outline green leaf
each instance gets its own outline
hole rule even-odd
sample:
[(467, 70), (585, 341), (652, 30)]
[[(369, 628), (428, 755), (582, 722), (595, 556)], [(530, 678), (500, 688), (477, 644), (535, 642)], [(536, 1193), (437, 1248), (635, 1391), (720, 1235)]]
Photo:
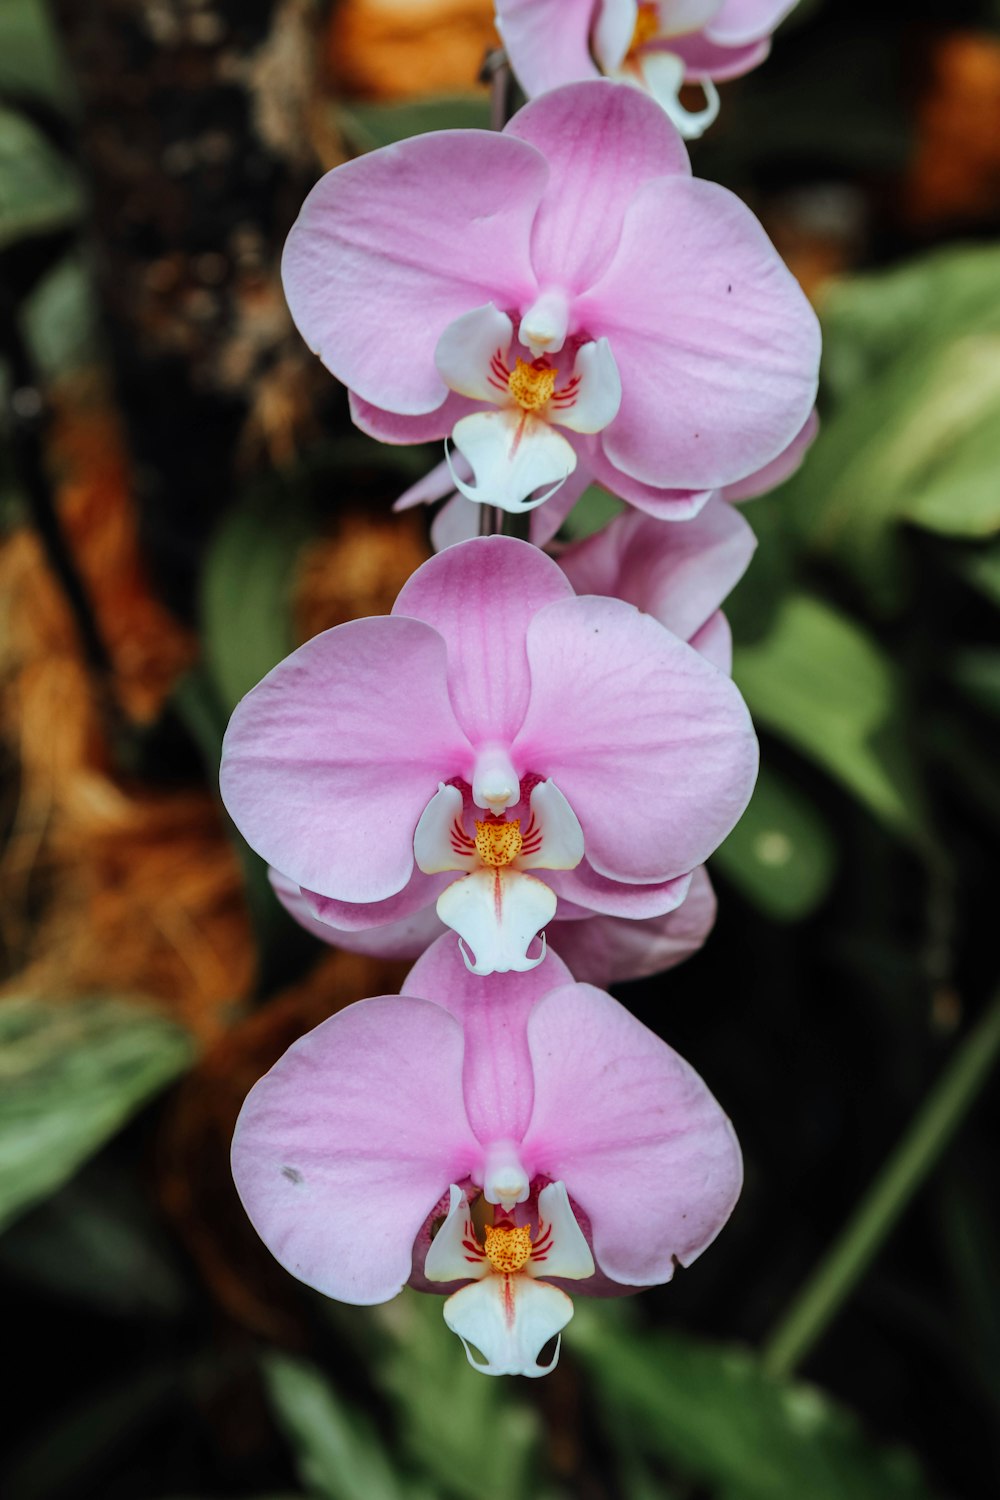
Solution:
[(953, 666), (954, 681), (972, 699), (988, 712), (1000, 717), (1000, 651), (988, 648), (970, 649), (957, 653)]
[(657, 1455), (696, 1481), (712, 1488), (713, 1500), (860, 1500), (930, 1500), (915, 1460), (907, 1452), (875, 1446), (853, 1416), (811, 1385), (766, 1378), (750, 1350), (706, 1343), (681, 1334), (639, 1335), (615, 1311), (580, 1303), (565, 1338), (571, 1351), (584, 1363), (594, 1384), (609, 1439), (615, 1444), (633, 1442), (647, 1455)]
[(762, 768), (751, 802), (738, 825), (713, 857), (713, 866), (721, 870), (764, 915), (776, 921), (795, 921), (806, 917), (825, 899), (835, 871), (835, 850), (829, 828), (810, 801), (767, 768)]
[(70, 95), (69, 75), (64, 65), (61, 49), (45, 0), (3, 0), (0, 10), (0, 94), (30, 95), (57, 107), (66, 103)]
[(1000, 609), (1000, 544), (994, 544), (990, 546), (978, 548), (956, 560), (955, 565), (963, 577), (989, 599), (993, 603)]
[(929, 845), (922, 796), (908, 741), (898, 672), (873, 639), (859, 625), (815, 597), (800, 592), (785, 597), (769, 631), (761, 640), (736, 651), (733, 674), (759, 725), (774, 732), (830, 773), (890, 829), (915, 845)]
[(24, 306), (25, 333), (41, 377), (51, 378), (91, 362), (98, 351), (93, 289), (87, 267), (81, 256), (71, 255), (61, 260), (36, 286)]
[(300, 1477), (311, 1494), (331, 1500), (417, 1500), (418, 1490), (397, 1474), (386, 1456), (386, 1447), (369, 1420), (359, 1410), (343, 1402), (315, 1365), (273, 1351), (262, 1358), (262, 1372), (278, 1420), (293, 1448)]
[(189, 1036), (164, 1017), (136, 1003), (102, 996), (82, 997), (60, 1003), (30, 996), (0, 1000), (0, 1229), (59, 1187), (151, 1098), (192, 1064), (194, 1046)]
[(597, 485), (591, 485), (585, 490), (560, 529), (560, 536), (570, 541), (582, 540), (600, 530), (625, 509), (624, 503)]
[(217, 531), (205, 560), (201, 597), (202, 633), (210, 675), (226, 713), (280, 660), (294, 648), (291, 613), (291, 595), (296, 559), (311, 530), (304, 510), (285, 493), (259, 493), (231, 511)]
[(1000, 463), (1000, 249), (976, 247), (929, 256), (902, 269), (844, 283), (830, 295), (824, 316), (826, 401), (820, 434), (801, 470), (787, 483), (782, 496), (796, 530), (812, 550), (835, 556), (858, 577), (881, 606), (895, 606), (900, 586), (893, 534), (902, 521), (954, 538), (984, 538), (1000, 532), (1000, 488), (995, 480)]
[(459, 94), (432, 97), (418, 101), (393, 104), (353, 104), (349, 107), (339, 106), (335, 116), (341, 130), (355, 148), (364, 151), (375, 149), (422, 133), (444, 129), (488, 129), (490, 125), (490, 102), (486, 95)]
[(66, 228), (79, 221), (83, 210), (83, 197), (78, 177), (71, 163), (53, 147), (32, 123), (12, 109), (0, 105), (0, 251), (22, 239)]
[(517, 1396), (517, 1386), (511, 1382), (484, 1378), (470, 1369), (459, 1343), (443, 1322), (440, 1299), (409, 1291), (384, 1308), (382, 1323), (392, 1335), (393, 1345), (374, 1365), (376, 1379), (393, 1399), (398, 1412), (403, 1445), (418, 1467), (460, 1500), (483, 1500), (482, 1473), (504, 1473), (504, 1489), (512, 1495), (538, 1495), (538, 1453), (542, 1437), (536, 1411)]

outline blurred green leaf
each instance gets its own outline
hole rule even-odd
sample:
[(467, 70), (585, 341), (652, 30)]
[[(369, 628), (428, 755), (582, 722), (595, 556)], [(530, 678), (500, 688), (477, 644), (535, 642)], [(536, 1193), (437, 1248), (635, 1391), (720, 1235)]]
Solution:
[(893, 605), (899, 590), (892, 531), (902, 521), (954, 537), (982, 538), (1000, 531), (1000, 487), (995, 480), (1000, 463), (1000, 249), (977, 247), (936, 253), (893, 271), (846, 281), (830, 293), (824, 316), (826, 400), (820, 433), (802, 469), (785, 485), (784, 500), (794, 524), (811, 549), (839, 557), (882, 605)]
[(25, 94), (57, 106), (66, 103), (69, 95), (69, 78), (45, 0), (3, 0), (0, 10), (0, 94)]
[(381, 1323), (393, 1336), (393, 1347), (375, 1362), (376, 1378), (393, 1399), (399, 1414), (402, 1442), (417, 1466), (461, 1500), (483, 1500), (482, 1473), (503, 1473), (504, 1488), (514, 1495), (539, 1497), (537, 1476), (541, 1431), (536, 1411), (517, 1396), (517, 1386), (507, 1381), (483, 1378), (470, 1369), (458, 1341), (443, 1322), (440, 1299), (406, 1291), (383, 1310)]
[(201, 598), (202, 632), (210, 674), (226, 714), (279, 661), (293, 649), (291, 596), (296, 558), (312, 532), (307, 517), (292, 497), (267, 491), (234, 508), (220, 526), (209, 549), (204, 566)]
[(975, 549), (956, 561), (956, 566), (964, 578), (1000, 608), (1000, 543)]
[(624, 503), (597, 485), (591, 485), (584, 492), (560, 528), (560, 537), (570, 541), (582, 540), (600, 530), (625, 509)]
[(0, 251), (21, 239), (63, 229), (75, 223), (83, 214), (83, 197), (78, 177), (71, 162), (50, 144), (36, 126), (12, 109), (0, 104)]
[(488, 129), (490, 125), (490, 102), (486, 95), (459, 94), (433, 97), (414, 102), (391, 104), (353, 104), (349, 107), (339, 106), (336, 115), (340, 129), (355, 148), (364, 151), (381, 147), (422, 133), (444, 129)]
[(82, 258), (76, 255), (68, 255), (49, 271), (34, 288), (24, 305), (24, 330), (40, 375), (50, 379), (92, 361), (96, 355), (97, 337), (94, 294), (88, 270)]
[(961, 689), (982, 708), (996, 716), (1000, 716), (1000, 651), (988, 648), (971, 648), (956, 654), (953, 665), (954, 680)]
[(910, 1453), (872, 1444), (853, 1416), (812, 1386), (766, 1378), (750, 1350), (708, 1344), (680, 1334), (641, 1336), (620, 1318), (597, 1305), (580, 1304), (566, 1335), (568, 1347), (584, 1364), (593, 1381), (609, 1439), (617, 1444), (620, 1433), (712, 1489), (713, 1500), (862, 1500), (929, 1500), (930, 1494)]
[(809, 800), (766, 767), (761, 770), (751, 802), (736, 827), (713, 857), (713, 862), (769, 919), (792, 921), (803, 919), (822, 902), (831, 884), (835, 868), (835, 848), (828, 826)]
[(30, 996), (0, 1000), (0, 1229), (62, 1185), (80, 1165), (114, 1135), (136, 1111), (191, 1064), (195, 1048), (189, 1036), (166, 1018), (136, 1003), (101, 996), (81, 997), (61, 1003)]
[(431, 1500), (430, 1494), (399, 1477), (386, 1455), (386, 1446), (367, 1417), (359, 1410), (343, 1402), (315, 1365), (273, 1351), (262, 1358), (262, 1371), (279, 1422), (293, 1448), (300, 1477), (311, 1493), (325, 1500), (413, 1500)]
[(878, 818), (900, 836), (917, 845), (928, 845), (921, 791), (907, 738), (898, 673), (875, 641), (859, 625), (814, 596), (800, 593), (785, 597), (768, 633), (759, 641), (736, 650), (733, 673), (759, 725), (776, 733), (834, 776)]

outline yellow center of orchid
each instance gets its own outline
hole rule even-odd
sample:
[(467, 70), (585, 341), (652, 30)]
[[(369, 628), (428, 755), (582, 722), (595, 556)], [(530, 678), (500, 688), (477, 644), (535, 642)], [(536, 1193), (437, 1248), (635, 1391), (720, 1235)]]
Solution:
[(528, 363), (517, 357), (514, 370), (508, 374), (508, 388), (515, 401), (527, 413), (541, 411), (553, 394), (557, 377), (557, 370), (538, 360)]
[(661, 28), (657, 5), (649, 0), (642, 0), (638, 7), (635, 29), (627, 54), (629, 59), (646, 44), (658, 36)]
[(527, 1226), (511, 1227), (485, 1225), (485, 1253), (494, 1271), (500, 1274), (513, 1274), (522, 1270), (532, 1256), (531, 1229)]
[(520, 830), (520, 818), (508, 821), (488, 819), (481, 821), (476, 819), (475, 847), (484, 864), (498, 868), (510, 864), (521, 851), (523, 840)]

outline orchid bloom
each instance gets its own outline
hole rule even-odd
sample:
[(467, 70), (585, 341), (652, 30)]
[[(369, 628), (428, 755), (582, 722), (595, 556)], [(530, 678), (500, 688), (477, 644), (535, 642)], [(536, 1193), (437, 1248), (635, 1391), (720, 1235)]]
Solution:
[(407, 581), (390, 616), (352, 621), (313, 638), (279, 665), (237, 706), (224, 741), (220, 784), (227, 808), (252, 847), (304, 894), (316, 916), (336, 927), (356, 930), (395, 924), (435, 902), (438, 917), (459, 934), (467, 963), (479, 974), (531, 968), (544, 958), (545, 940), (534, 941), (564, 903), (563, 916), (595, 912), (631, 919), (662, 916), (684, 900), (694, 871), (734, 826), (749, 799), (756, 773), (756, 742), (744, 703), (725, 674), (649, 615), (620, 599), (576, 596), (565, 572), (537, 548), (507, 537), (486, 537), (462, 543), (430, 559)]
[(538, 1355), (573, 1315), (569, 1296), (547, 1278), (567, 1281), (582, 1293), (620, 1293), (671, 1280), (676, 1265), (687, 1266), (710, 1244), (732, 1211), (742, 1181), (739, 1149), (727, 1117), (692, 1068), (605, 992), (575, 983), (554, 955), (540, 971), (486, 980), (469, 977), (452, 943), (439, 939), (410, 972), (402, 996), (373, 998), (348, 1006), (295, 1043), (250, 1092), (236, 1126), (232, 1157), (234, 1178), (246, 1211), (268, 1248), (291, 1274), (330, 1297), (364, 1306), (387, 1301), (406, 1285), (449, 1293), (444, 1318), (463, 1340), (473, 1367), (490, 1374), (543, 1375), (557, 1362), (538, 1363)]
[(815, 315), (755, 218), (737, 198), (716, 184), (693, 180), (683, 142), (662, 111), (639, 91), (598, 80), (555, 90), (523, 108), (500, 133), (463, 130), (417, 136), (336, 167), (313, 188), (287, 241), (282, 272), (292, 316), (307, 342), (350, 391), (352, 415), (364, 432), (397, 444), (447, 438), (455, 488), (469, 499), (520, 512), (551, 498), (581, 466), (616, 496), (665, 514), (690, 514), (712, 489), (742, 480), (780, 455), (807, 420), (816, 389), (820, 337)]
[[(513, 70), (529, 98), (570, 83), (603, 75), (648, 91), (685, 137), (699, 137), (718, 115), (719, 99), (713, 83), (745, 74), (768, 57), (771, 34), (794, 7), (796, 0), (595, 0), (517, 0), (496, 0), (497, 22)], [(690, 112), (679, 98), (683, 84), (701, 84), (705, 106)]]

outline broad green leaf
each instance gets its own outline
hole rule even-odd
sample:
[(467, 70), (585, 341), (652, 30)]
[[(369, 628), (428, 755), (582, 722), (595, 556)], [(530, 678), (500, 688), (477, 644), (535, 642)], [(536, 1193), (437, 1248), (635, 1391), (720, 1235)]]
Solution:
[[(414, 1500), (422, 1493), (396, 1473), (386, 1453), (386, 1446), (369, 1420), (361, 1411), (343, 1402), (318, 1368), (304, 1361), (272, 1352), (263, 1356), (262, 1371), (277, 1418), (292, 1447), (301, 1480), (311, 1494), (329, 1500)], [(431, 1500), (430, 1495), (423, 1491), (423, 1500)]]
[(0, 251), (21, 239), (67, 228), (82, 216), (83, 198), (78, 177), (70, 161), (51, 145), (33, 124), (13, 109), (0, 105)]
[(27, 95), (57, 106), (65, 104), (70, 96), (70, 83), (46, 0), (2, 0), (0, 7), (0, 95)]
[(217, 531), (205, 560), (201, 596), (202, 630), (209, 672), (226, 713), (279, 661), (293, 649), (291, 594), (295, 562), (311, 531), (302, 509), (282, 497), (259, 496), (233, 509)]
[(0, 1000), (0, 1229), (59, 1187), (153, 1096), (189, 1067), (195, 1055), (191, 1038), (166, 1018), (139, 1004), (102, 996), (80, 997), (60, 1003), (26, 995)]
[(835, 555), (862, 580), (880, 604), (894, 604), (899, 585), (893, 531), (902, 521), (954, 537), (983, 538), (1000, 531), (1000, 487), (995, 480), (1000, 462), (1000, 249), (976, 247), (934, 255), (899, 269), (846, 282), (830, 294), (824, 315), (826, 398), (821, 431), (802, 469), (787, 483), (782, 496), (793, 524), (812, 550)]
[(93, 361), (97, 351), (94, 293), (87, 267), (82, 258), (76, 255), (67, 255), (36, 285), (24, 306), (25, 333), (41, 376), (50, 379)]
[(787, 595), (763, 639), (736, 650), (733, 675), (759, 725), (776, 733), (830, 773), (897, 834), (919, 845), (927, 842), (922, 798), (908, 743), (898, 673), (875, 641), (857, 624), (815, 597), (803, 593)]
[(442, 129), (471, 128), (489, 129), (490, 123), (490, 102), (486, 95), (460, 94), (433, 97), (414, 102), (391, 104), (353, 104), (349, 107), (340, 106), (337, 111), (337, 120), (343, 133), (356, 148), (362, 150), (375, 149), (418, 134)]
[(772, 771), (762, 768), (751, 802), (738, 825), (713, 857), (713, 867), (720, 869), (766, 916), (776, 920), (796, 921), (808, 915), (824, 900), (835, 870), (835, 850), (829, 828), (810, 801)]
[(814, 1387), (798, 1382), (780, 1382), (763, 1375), (751, 1350), (715, 1345), (679, 1334), (641, 1335), (608, 1310), (581, 1302), (566, 1335), (567, 1346), (587, 1367), (611, 1443), (633, 1442), (711, 1490), (712, 1500), (913, 1500), (929, 1500), (930, 1494), (910, 1453), (873, 1444), (853, 1416)]
[(374, 1365), (374, 1376), (391, 1397), (398, 1411), (402, 1444), (419, 1467), (459, 1500), (482, 1500), (482, 1473), (504, 1473), (504, 1487), (511, 1495), (538, 1496), (537, 1463), (541, 1434), (537, 1412), (520, 1398), (519, 1382), (483, 1378), (470, 1370), (460, 1343), (444, 1324), (441, 1299), (406, 1291), (383, 1310), (381, 1321), (392, 1337), (392, 1346)]

